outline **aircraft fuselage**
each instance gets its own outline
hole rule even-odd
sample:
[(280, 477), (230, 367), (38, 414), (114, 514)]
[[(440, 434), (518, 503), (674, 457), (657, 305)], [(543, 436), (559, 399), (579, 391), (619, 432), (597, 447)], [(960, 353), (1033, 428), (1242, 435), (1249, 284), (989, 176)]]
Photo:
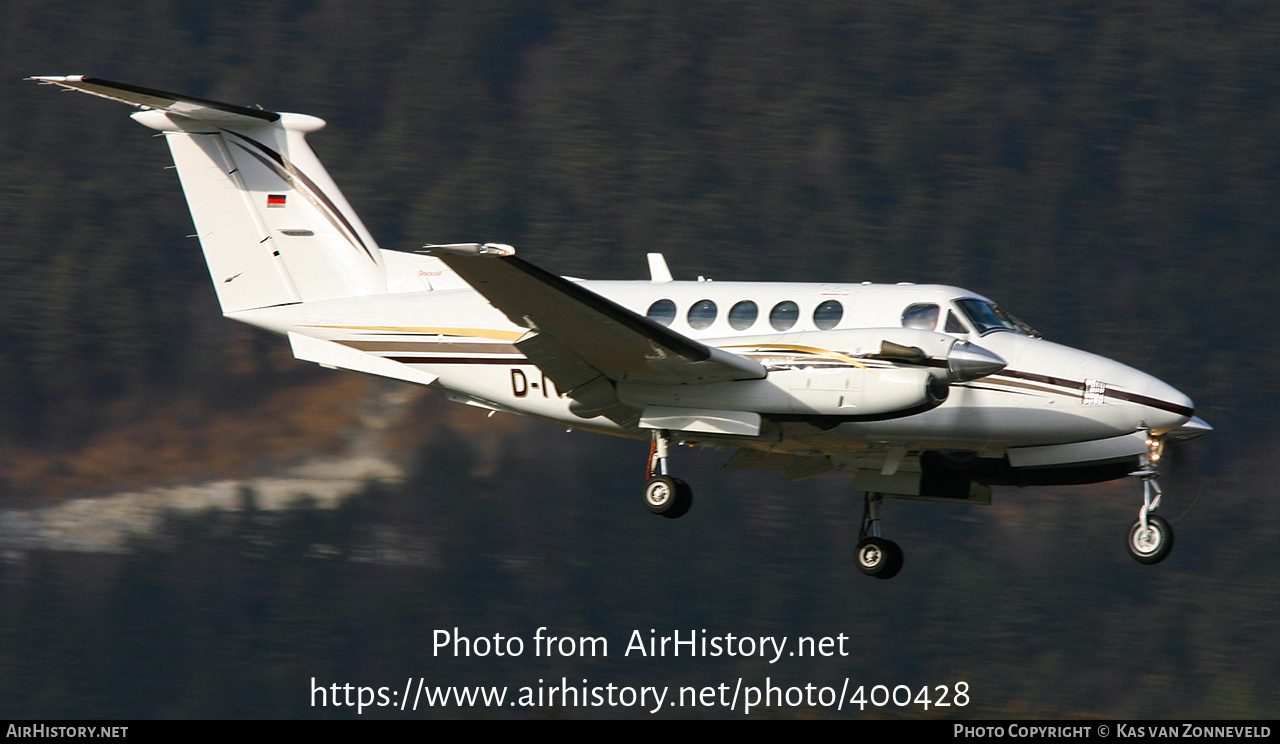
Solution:
[[(587, 281), (582, 286), (652, 319), (655, 303), (671, 302), (672, 312), (658, 318), (674, 330), (705, 344), (755, 358), (769, 371), (767, 379), (695, 385), (618, 384), (622, 402), (717, 410), (738, 409), (760, 412), (772, 424), (755, 437), (713, 432), (682, 435), (686, 440), (786, 453), (847, 455), (894, 446), (915, 450), (973, 450), (987, 457), (1001, 457), (1010, 449), (1120, 438), (1145, 429), (1159, 435), (1179, 428), (1193, 416), (1190, 398), (1156, 378), (1112, 360), (1006, 328), (979, 330), (958, 301), (990, 302), (979, 294), (949, 286), (822, 283)], [(570, 411), (571, 399), (513, 345), (527, 330), (515, 325), (476, 292), (462, 288), (350, 298), (229, 314), (235, 318), (282, 333), (302, 332), (409, 365), (437, 377), (439, 386), (471, 402), (577, 427), (628, 436), (636, 434), (603, 417), (582, 418)], [(856, 395), (869, 387), (894, 388), (884, 377), (903, 370), (867, 359), (857, 345), (867, 341), (866, 329), (881, 329), (889, 339), (911, 333), (942, 335), (971, 342), (1001, 357), (1008, 365), (993, 374), (952, 384), (944, 399), (936, 402), (920, 392), (928, 368), (910, 369), (897, 400), (878, 392), (865, 402)], [(753, 303), (754, 312), (730, 313), (742, 303)], [(827, 316), (814, 315), (825, 304)]]

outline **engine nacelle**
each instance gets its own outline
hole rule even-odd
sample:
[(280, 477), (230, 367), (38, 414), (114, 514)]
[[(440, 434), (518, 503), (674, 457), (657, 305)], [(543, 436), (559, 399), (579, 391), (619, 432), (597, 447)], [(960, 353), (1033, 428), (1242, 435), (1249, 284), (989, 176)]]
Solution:
[(660, 406), (746, 411), (768, 414), (863, 416), (907, 415), (933, 407), (946, 401), (949, 383), (993, 373), (1004, 366), (1004, 360), (982, 348), (939, 333), (904, 328), (824, 331), (733, 339), (731, 343), (713, 344), (725, 350), (754, 359), (769, 371), (766, 379), (706, 384), (670, 385), (619, 383), (616, 391), (621, 402), (637, 407)]
[(656, 385), (621, 383), (616, 388), (621, 402), (641, 408), (652, 405), (676, 407), (751, 411), (763, 414), (792, 414), (870, 416), (926, 409), (942, 402), (931, 389), (937, 384), (930, 370), (919, 368), (847, 368), (831, 369), (798, 367), (771, 371), (766, 379), (701, 385)]

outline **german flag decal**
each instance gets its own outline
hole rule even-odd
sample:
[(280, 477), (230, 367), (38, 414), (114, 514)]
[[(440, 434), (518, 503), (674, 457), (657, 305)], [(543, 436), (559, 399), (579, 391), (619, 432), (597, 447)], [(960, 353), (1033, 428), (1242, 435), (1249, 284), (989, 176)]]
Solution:
[(282, 208), (286, 206), (287, 195), (281, 194), (269, 194), (267, 197), (267, 206), (270, 208)]

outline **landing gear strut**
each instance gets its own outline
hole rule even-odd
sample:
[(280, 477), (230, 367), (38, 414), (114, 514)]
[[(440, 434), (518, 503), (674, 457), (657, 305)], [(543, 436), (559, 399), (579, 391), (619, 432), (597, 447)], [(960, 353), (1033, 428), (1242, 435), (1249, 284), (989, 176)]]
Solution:
[(864, 512), (856, 556), (858, 568), (862, 573), (881, 579), (890, 579), (897, 575), (903, 565), (904, 559), (902, 549), (894, 542), (880, 537), (880, 510), (883, 500), (883, 494), (867, 492), (864, 498)]
[(1130, 527), (1126, 544), (1131, 557), (1142, 564), (1155, 564), (1167, 557), (1173, 546), (1174, 534), (1171, 525), (1164, 519), (1151, 513), (1157, 509), (1161, 501), (1162, 491), (1157, 481), (1158, 473), (1158, 464), (1163, 452), (1164, 441), (1148, 432), (1146, 443), (1149, 451), (1141, 456), (1139, 469), (1129, 475), (1141, 479), (1143, 490), (1143, 502), (1138, 518)]
[(679, 518), (689, 511), (692, 504), (692, 490), (683, 480), (669, 476), (667, 472), (667, 461), (670, 442), (670, 432), (663, 430), (655, 430), (647, 470), (647, 481), (644, 492), (644, 502), (650, 512), (670, 519)]

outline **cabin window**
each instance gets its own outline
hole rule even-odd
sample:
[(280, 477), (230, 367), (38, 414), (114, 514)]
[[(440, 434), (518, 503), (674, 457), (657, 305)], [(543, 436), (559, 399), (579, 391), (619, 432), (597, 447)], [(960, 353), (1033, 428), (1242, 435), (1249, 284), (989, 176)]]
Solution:
[(730, 326), (735, 330), (743, 331), (749, 328), (756, 322), (758, 315), (758, 308), (755, 302), (748, 300), (744, 300), (733, 305), (728, 314), (728, 321)]
[(821, 330), (828, 330), (833, 328), (839, 323), (843, 316), (843, 308), (841, 302), (834, 300), (828, 300), (820, 304), (814, 311), (813, 316), (813, 320), (816, 327)]
[(651, 320), (663, 326), (669, 326), (674, 320), (676, 316), (676, 306), (674, 302), (668, 299), (660, 299), (652, 304), (647, 313), (647, 317)]
[(704, 299), (691, 306), (686, 317), (691, 328), (698, 330), (702, 330), (708, 328), (715, 320), (717, 316), (717, 306), (712, 300)]
[(915, 304), (908, 307), (902, 314), (901, 322), (903, 327), (932, 331), (936, 327), (940, 313), (940, 307), (935, 304)]
[(771, 311), (769, 318), (771, 326), (778, 331), (786, 331), (793, 327), (797, 321), (799, 316), (799, 309), (797, 304), (792, 301), (783, 301), (776, 304)]

